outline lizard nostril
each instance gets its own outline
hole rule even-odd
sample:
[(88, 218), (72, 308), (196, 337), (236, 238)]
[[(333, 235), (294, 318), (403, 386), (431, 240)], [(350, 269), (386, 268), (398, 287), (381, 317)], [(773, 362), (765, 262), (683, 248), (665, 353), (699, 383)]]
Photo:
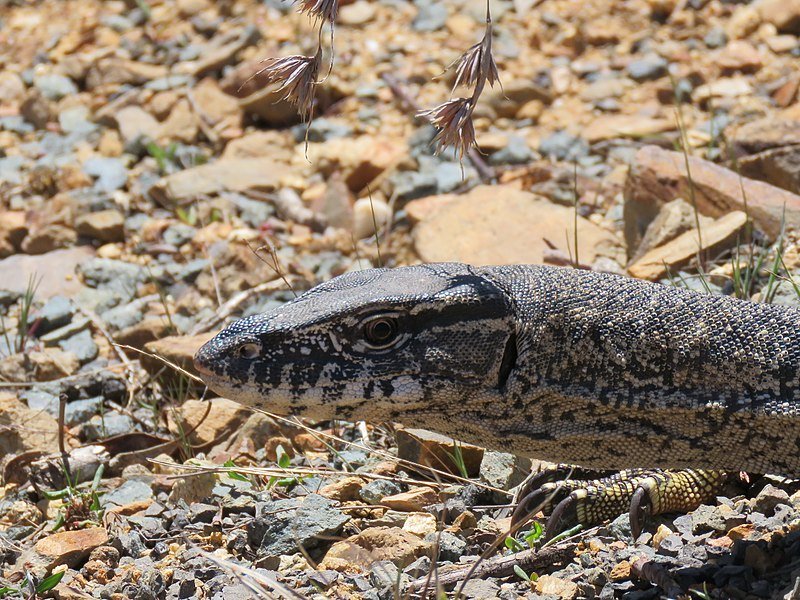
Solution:
[(202, 375), (208, 375), (212, 374), (207, 358), (207, 354), (202, 347), (195, 355), (193, 359), (193, 365), (195, 370)]

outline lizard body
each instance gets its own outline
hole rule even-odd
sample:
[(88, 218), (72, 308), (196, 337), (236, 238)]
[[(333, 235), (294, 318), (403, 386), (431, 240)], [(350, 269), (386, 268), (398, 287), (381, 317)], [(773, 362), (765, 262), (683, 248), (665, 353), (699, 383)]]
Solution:
[(348, 273), (322, 284), (272, 312), (236, 321), (203, 346), (194, 363), (209, 387), (229, 398), (280, 414), (352, 420), (395, 421), (428, 429), (488, 447), (547, 460), (600, 468), (696, 468), (800, 475), (800, 310), (714, 296), (613, 275), (541, 266), (474, 267), (453, 262)]

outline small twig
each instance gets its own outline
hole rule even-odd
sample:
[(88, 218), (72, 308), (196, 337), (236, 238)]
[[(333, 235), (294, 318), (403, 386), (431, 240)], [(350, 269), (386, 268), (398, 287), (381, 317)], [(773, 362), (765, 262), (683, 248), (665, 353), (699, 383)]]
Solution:
[[(504, 577), (514, 574), (514, 567), (518, 566), (526, 570), (535, 570), (550, 566), (554, 563), (564, 562), (571, 558), (578, 543), (577, 541), (571, 541), (546, 548), (542, 550), (530, 549), (506, 556), (499, 556), (485, 561), (475, 569), (472, 564), (449, 569), (439, 569), (438, 583), (445, 587), (451, 586), (464, 580), (468, 577), (484, 578), (489, 577)], [(410, 584), (409, 591), (413, 592), (423, 590), (428, 582), (428, 576), (414, 580)]]
[[(411, 97), (399, 80), (389, 73), (384, 73), (380, 76), (392, 92), (408, 111), (417, 115), (422, 109), (415, 99)], [(470, 160), (483, 181), (491, 181), (496, 179), (496, 174), (494, 169), (485, 162), (476, 148), (472, 147), (467, 149), (467, 155)], [(415, 116), (415, 120), (428, 124), (427, 120), (421, 117)]]
[(672, 577), (663, 565), (646, 558), (641, 558), (634, 563), (631, 570), (632, 574), (638, 578), (648, 582), (659, 588), (665, 592), (665, 596), (669, 598), (676, 598), (684, 595), (684, 591)]

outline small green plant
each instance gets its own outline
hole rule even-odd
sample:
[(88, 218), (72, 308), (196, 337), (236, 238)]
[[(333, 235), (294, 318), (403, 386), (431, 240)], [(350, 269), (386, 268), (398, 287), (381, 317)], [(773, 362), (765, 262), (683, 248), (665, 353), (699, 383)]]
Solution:
[(526, 549), (524, 545), (519, 541), (511, 536), (505, 537), (504, 546), (512, 552), (518, 552), (522, 551)]
[(198, 219), (197, 211), (195, 206), (191, 206), (187, 209), (180, 207), (176, 208), (175, 213), (178, 219), (183, 223), (192, 227), (196, 226)]
[(52, 574), (44, 578), (40, 582), (36, 583), (34, 578), (30, 573), (26, 573), (25, 579), (27, 584), (26, 589), (10, 586), (6, 586), (0, 587), (0, 598), (5, 598), (11, 595), (30, 598), (46, 593), (56, 587), (63, 577), (66, 571), (64, 570)]
[(43, 491), (42, 494), (46, 500), (64, 500), (64, 506), (59, 512), (51, 531), (57, 531), (63, 527), (68, 530), (78, 529), (85, 525), (95, 525), (101, 522), (104, 510), (100, 504), (98, 490), (104, 471), (104, 465), (99, 465), (89, 489), (81, 489), (72, 483), (66, 468), (63, 472), (67, 483), (63, 489), (55, 491)]
[(514, 565), (513, 569), (516, 575), (522, 579), (530, 583), (537, 581), (538, 575), (534, 572), (529, 574), (524, 571), (519, 565)]
[[(275, 486), (287, 488), (288, 489), (300, 484), (304, 478), (303, 476), (293, 476), (285, 477), (273, 476), (269, 478), (267, 485), (267, 489), (270, 489)], [(284, 470), (288, 470), (291, 465), (291, 459), (281, 444), (276, 446), (276, 461), (279, 467)]]
[(178, 147), (176, 143), (172, 143), (165, 147), (160, 146), (154, 142), (147, 143), (146, 148), (151, 157), (155, 159), (161, 174), (164, 175), (174, 172), (178, 169), (177, 151)]
[(247, 476), (234, 470), (233, 469), (237, 466), (232, 459), (228, 459), (223, 466), (232, 469), (227, 471), (227, 475), (232, 479), (240, 481), (250, 481)]
[(453, 451), (450, 455), (460, 474), (466, 480), (469, 476), (460, 442), (454, 441)]

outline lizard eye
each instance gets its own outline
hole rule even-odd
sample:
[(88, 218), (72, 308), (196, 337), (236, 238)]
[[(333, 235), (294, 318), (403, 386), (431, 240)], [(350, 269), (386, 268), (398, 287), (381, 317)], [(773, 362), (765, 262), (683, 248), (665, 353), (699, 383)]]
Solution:
[(387, 348), (393, 344), (397, 338), (399, 329), (397, 319), (389, 316), (380, 316), (367, 321), (364, 325), (364, 336), (369, 345), (378, 349)]
[(238, 347), (235, 351), (237, 357), (245, 359), (250, 360), (254, 359), (259, 356), (260, 352), (260, 348), (258, 344), (254, 343), (245, 343)]

